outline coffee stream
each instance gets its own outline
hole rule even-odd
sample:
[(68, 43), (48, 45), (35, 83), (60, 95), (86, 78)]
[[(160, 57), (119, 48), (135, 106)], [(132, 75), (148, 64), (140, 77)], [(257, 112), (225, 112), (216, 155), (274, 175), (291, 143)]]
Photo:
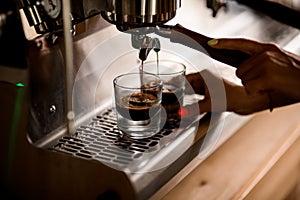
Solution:
[(157, 60), (157, 74), (159, 74), (159, 55), (157, 50), (156, 54)]
[[(140, 56), (141, 61), (140, 80), (141, 83), (140, 92), (136, 92), (129, 95), (121, 98), (122, 106), (117, 106), (117, 109), (120, 114), (124, 117), (135, 121), (139, 121), (150, 120), (151, 117), (149, 111), (150, 113), (150, 108), (152, 109), (151, 113), (152, 112), (156, 113), (159, 108), (158, 106), (153, 107), (157, 100), (157, 91), (151, 86), (152, 82), (146, 83), (145, 84), (144, 75), (144, 62), (146, 59), (146, 57), (142, 57)], [(157, 57), (157, 70), (158, 68), (158, 55), (159, 49), (155, 49), (155, 50)]]
[[(142, 58), (140, 55), (141, 65), (141, 73), (140, 71), (141, 75), (141, 81), (142, 85), (141, 83), (142, 86), (144, 82), (143, 80), (144, 68), (143, 70), (144, 62), (146, 59), (147, 58), (143, 56)], [(157, 74), (159, 74), (159, 54), (160, 48), (153, 48), (153, 49), (156, 53), (156, 58), (157, 70)]]
[(143, 71), (143, 68), (144, 62), (147, 58), (149, 53), (150, 53), (151, 49), (156, 52), (157, 68), (157, 74), (159, 74), (159, 54), (158, 54), (161, 48), (160, 42), (158, 38), (154, 38), (146, 37), (146, 38), (145, 42), (140, 50), (139, 54), (139, 58), (141, 61), (141, 83), (145, 82), (143, 80), (144, 69)]
[[(183, 104), (183, 90), (182, 88), (178, 88), (174, 85), (172, 83), (168, 82), (169, 83), (164, 83), (162, 90), (162, 106), (166, 109), (167, 113), (167, 118), (169, 119), (178, 120), (178, 108), (179, 110), (181, 104)], [(141, 59), (141, 72), (140, 70), (141, 76), (141, 81), (142, 85), (141, 90), (141, 94), (146, 93), (152, 93), (144, 89), (150, 84), (145, 84), (143, 79), (144, 69), (144, 61), (147, 59)], [(159, 59), (159, 53), (160, 49), (158, 48), (153, 48), (153, 49), (156, 53), (156, 74), (158, 75), (160, 74)]]
[[(144, 78), (144, 61), (147, 59), (144, 57), (140, 57), (141, 61), (140, 81), (141, 83), (140, 91), (138, 92), (133, 93), (129, 95), (121, 97), (121, 105), (117, 105), (117, 109), (120, 114), (124, 117), (128, 119), (130, 119), (134, 121), (141, 121), (150, 120), (151, 116), (150, 115), (158, 112), (159, 106), (153, 106), (157, 101), (157, 93), (156, 89), (153, 89), (152, 84), (157, 84), (153, 82), (145, 83)], [(158, 54), (159, 50), (156, 50), (157, 58), (157, 70), (158, 68)], [(150, 107), (151, 109), (151, 114), (150, 111)]]

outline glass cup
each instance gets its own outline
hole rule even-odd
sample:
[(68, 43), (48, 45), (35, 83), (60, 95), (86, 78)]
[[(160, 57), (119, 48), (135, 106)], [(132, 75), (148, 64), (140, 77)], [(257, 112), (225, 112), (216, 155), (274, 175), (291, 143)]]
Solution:
[(150, 137), (157, 133), (161, 130), (161, 110), (162, 88), (162, 82), (158, 76), (152, 74), (128, 73), (127, 74), (123, 74), (113, 79), (114, 89), (115, 102), (117, 117), (117, 123), (120, 130), (125, 134), (131, 138), (138, 139)]
[(146, 62), (142, 65), (140, 65), (139, 69), (141, 73), (148, 73), (156, 75), (163, 81), (162, 101), (162, 105), (166, 111), (167, 115), (166, 122), (178, 122), (180, 119), (178, 112), (180, 108), (183, 104), (183, 100), (185, 87), (185, 80), (186, 66), (182, 63), (170, 60), (162, 60), (156, 61), (152, 61)]

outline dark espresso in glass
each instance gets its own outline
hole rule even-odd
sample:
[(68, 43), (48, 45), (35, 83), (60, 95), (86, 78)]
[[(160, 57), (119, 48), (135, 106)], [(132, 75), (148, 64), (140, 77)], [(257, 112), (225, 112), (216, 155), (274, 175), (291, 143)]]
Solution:
[(179, 120), (178, 111), (183, 104), (184, 89), (182, 88), (177, 88), (174, 86), (165, 84), (163, 87), (162, 96), (162, 105), (165, 109), (167, 113), (167, 119), (170, 120)]
[(153, 105), (157, 102), (157, 98), (155, 95), (147, 93), (141, 92), (137, 92), (139, 93), (135, 93), (125, 96), (121, 97), (119, 104), (116, 105), (116, 108), (119, 114), (123, 116), (124, 118), (129, 119), (135, 121), (143, 121), (148, 120), (159, 111), (159, 106), (157, 105)]

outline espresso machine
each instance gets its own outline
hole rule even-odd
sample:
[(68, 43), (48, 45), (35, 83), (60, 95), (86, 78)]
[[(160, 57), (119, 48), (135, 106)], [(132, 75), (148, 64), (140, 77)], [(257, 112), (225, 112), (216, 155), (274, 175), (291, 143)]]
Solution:
[[(122, 65), (122, 55), (134, 57), (129, 65), (133, 65), (141, 59), (146, 59), (153, 48), (160, 48), (155, 41), (169, 41), (190, 47), (184, 52), (195, 51), (209, 52), (209, 56), (235, 67), (249, 56), (237, 51), (213, 50), (205, 43), (211, 38), (186, 29), (180, 25), (171, 26), (165, 24), (174, 17), (181, 4), (180, 0), (165, 1), (161, 0), (128, 1), (122, 0), (78, 0), (74, 1), (56, 0), (17, 0), (0, 2), (0, 48), (1, 54), (0, 67), (1, 115), (0, 119), (2, 132), (0, 141), (1, 161), (0, 169), (1, 177), (1, 192), (13, 198), (30, 199), (147, 199), (199, 153), (208, 125), (212, 125), (211, 114), (201, 115), (181, 126), (167, 127), (151, 139), (135, 140), (120, 138), (111, 104), (111, 80), (118, 73), (130, 70)], [(224, 5), (224, 1), (208, 1), (214, 15)], [(118, 46), (121, 41), (125, 46)], [(118, 67), (106, 67), (114, 65)]]

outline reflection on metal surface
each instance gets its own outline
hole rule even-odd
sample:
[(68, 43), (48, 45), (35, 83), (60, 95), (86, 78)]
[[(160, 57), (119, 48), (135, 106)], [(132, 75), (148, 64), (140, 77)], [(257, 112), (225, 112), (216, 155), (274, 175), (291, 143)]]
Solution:
[[(124, 170), (129, 169), (134, 164), (136, 167), (137, 163), (148, 163), (148, 159), (155, 155), (150, 156), (146, 155), (147, 159), (146, 161), (144, 154), (156, 152), (156, 156), (163, 147), (174, 141), (177, 136), (185, 130), (177, 128), (179, 126), (179, 122), (170, 123), (166, 126), (157, 134), (149, 138), (136, 140), (124, 137), (117, 126), (115, 113), (112, 109), (108, 109), (107, 111), (93, 119), (89, 124), (82, 126), (78, 128), (75, 135), (71, 136), (64, 136), (57, 141), (57, 144), (53, 145), (52, 150), (68, 154), (86, 159), (94, 159), (120, 170)], [(144, 166), (138, 165), (140, 169)], [(137, 169), (130, 169), (132, 170), (139, 170)]]
[(153, 26), (162, 24), (168, 21), (173, 18), (176, 14), (176, 10), (180, 7), (180, 0), (171, 0), (167, 1), (159, 0), (150, 0), (128, 1), (121, 0), (119, 1), (109, 1), (108, 9), (101, 15), (112, 24), (116, 24), (118, 29), (122, 31), (126, 31), (133, 28), (144, 26)]

